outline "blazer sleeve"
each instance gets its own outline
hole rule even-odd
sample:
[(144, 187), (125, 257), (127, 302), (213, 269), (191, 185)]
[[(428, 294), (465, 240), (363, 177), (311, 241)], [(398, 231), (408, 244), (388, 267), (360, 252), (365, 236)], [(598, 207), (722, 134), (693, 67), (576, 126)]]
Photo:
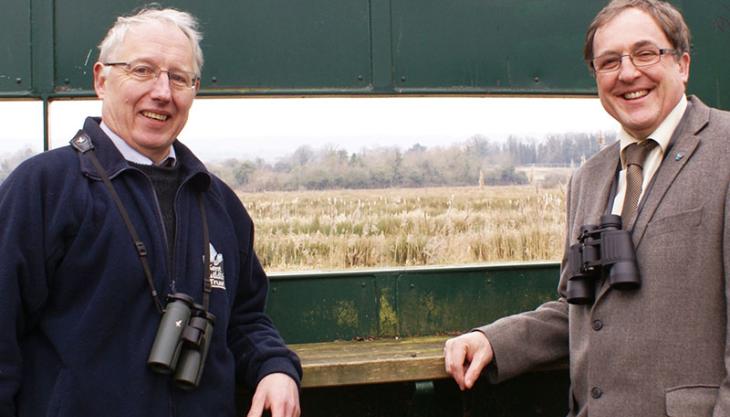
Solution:
[(485, 334), (489, 340), (494, 352), (494, 360), (487, 369), (487, 375), (491, 383), (498, 383), (537, 368), (562, 364), (569, 356), (567, 303), (563, 298), (543, 304), (535, 310), (503, 318), (489, 325), (477, 329)]
[(730, 344), (729, 340), (730, 330), (730, 251), (726, 248), (730, 248), (730, 183), (725, 194), (724, 228), (723, 233), (723, 268), (723, 276), (725, 292), (725, 325), (726, 329), (724, 361), (725, 367), (725, 378), (720, 385), (717, 400), (713, 413), (713, 417), (720, 417), (730, 415)]
[(494, 359), (486, 371), (490, 382), (498, 383), (537, 368), (564, 364), (569, 357), (569, 306), (564, 297), (567, 275), (566, 269), (568, 248), (570, 243), (569, 226), (572, 222), (574, 207), (570, 204), (573, 199), (575, 175), (569, 183), (566, 195), (566, 204), (567, 209), (566, 220), (564, 254), (561, 263), (560, 282), (558, 286), (558, 299), (544, 303), (535, 310), (506, 317), (477, 329), (488, 337), (494, 353)]

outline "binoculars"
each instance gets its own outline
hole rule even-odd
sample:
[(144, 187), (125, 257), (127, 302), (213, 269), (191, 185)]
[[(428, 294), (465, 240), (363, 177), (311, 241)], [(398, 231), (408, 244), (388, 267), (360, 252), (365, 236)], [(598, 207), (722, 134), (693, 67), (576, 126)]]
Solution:
[(641, 280), (632, 239), (628, 231), (621, 229), (622, 225), (621, 217), (616, 215), (605, 215), (600, 218), (601, 225), (582, 225), (578, 243), (570, 246), (568, 256), (568, 266), (570, 274), (567, 284), (567, 301), (572, 304), (584, 305), (594, 303), (596, 282), (598, 278), (606, 278), (609, 285), (613, 288), (621, 290), (638, 289), (641, 285)]
[(178, 387), (189, 390), (195, 388), (199, 385), (212, 336), (215, 319), (214, 315), (207, 311), (200, 305), (194, 303), (193, 298), (183, 293), (176, 293), (167, 296), (167, 302), (147, 363), (153, 371), (162, 374), (174, 374), (174, 381)]

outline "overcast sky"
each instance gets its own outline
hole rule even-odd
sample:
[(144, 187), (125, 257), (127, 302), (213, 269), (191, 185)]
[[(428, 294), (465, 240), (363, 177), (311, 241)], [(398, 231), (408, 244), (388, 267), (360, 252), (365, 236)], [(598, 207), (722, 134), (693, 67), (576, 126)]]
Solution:
[[(446, 145), (464, 141), (477, 134), (495, 140), (503, 140), (510, 135), (535, 137), (539, 139), (550, 133), (616, 131), (618, 124), (603, 111), (598, 99), (592, 98), (411, 97), (383, 98), (362, 97), (342, 98), (313, 98), (291, 98), (197, 99), (193, 105), (188, 123), (180, 137), (204, 162), (232, 157), (250, 159), (258, 157), (271, 161), (290, 153), (299, 146), (307, 144), (315, 148), (330, 146), (352, 152), (369, 147), (395, 145), (406, 149), (416, 143), (426, 146)], [(0, 110), (0, 153), (28, 146), (36, 150), (42, 149), (42, 103), (26, 101), (1, 101)], [(101, 106), (97, 100), (53, 101), (50, 106), (50, 135), (52, 147), (63, 146), (81, 126), (86, 115), (99, 115)]]

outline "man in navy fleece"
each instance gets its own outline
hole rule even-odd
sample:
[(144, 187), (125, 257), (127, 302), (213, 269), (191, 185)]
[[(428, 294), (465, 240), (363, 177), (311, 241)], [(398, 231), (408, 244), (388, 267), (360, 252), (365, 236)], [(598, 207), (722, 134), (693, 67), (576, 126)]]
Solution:
[[(268, 408), (274, 417), (295, 417), (300, 414), (298, 392), (301, 370), (297, 356), (287, 348), (269, 318), (263, 312), (269, 283), (253, 249), (253, 223), (235, 194), (176, 139), (184, 126), (199, 84), (203, 60), (197, 23), (192, 15), (172, 9), (146, 9), (132, 16), (118, 18), (99, 47), (99, 60), (94, 66), (94, 87), (103, 104), (101, 118), (88, 118), (69, 146), (33, 157), (17, 168), (0, 187), (0, 361), (0, 417), (53, 416), (65, 417), (106, 416), (235, 416), (235, 385), (244, 384), (255, 390), (248, 416), (255, 417)], [(149, 354), (165, 311), (171, 311), (172, 293), (187, 301), (186, 308), (210, 327), (204, 334), (210, 341), (199, 382), (184, 384), (175, 373), (160, 373), (148, 365)], [(184, 351), (205, 353), (205, 344), (185, 343)], [(196, 331), (192, 324), (185, 329), (186, 318), (173, 320), (173, 328)]]

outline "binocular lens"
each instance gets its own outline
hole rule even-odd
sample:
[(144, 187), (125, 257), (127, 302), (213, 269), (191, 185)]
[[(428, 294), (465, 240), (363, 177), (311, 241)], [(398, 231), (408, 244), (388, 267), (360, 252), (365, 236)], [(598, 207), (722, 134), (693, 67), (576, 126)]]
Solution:
[(614, 263), (610, 271), (608, 280), (611, 287), (621, 290), (635, 289), (640, 287), (640, 281), (636, 278), (641, 275), (634, 261), (621, 261)]
[(582, 278), (572, 278), (568, 283), (566, 296), (568, 303), (582, 305), (591, 304), (594, 300), (594, 296), (595, 292), (593, 280), (589, 277)]

